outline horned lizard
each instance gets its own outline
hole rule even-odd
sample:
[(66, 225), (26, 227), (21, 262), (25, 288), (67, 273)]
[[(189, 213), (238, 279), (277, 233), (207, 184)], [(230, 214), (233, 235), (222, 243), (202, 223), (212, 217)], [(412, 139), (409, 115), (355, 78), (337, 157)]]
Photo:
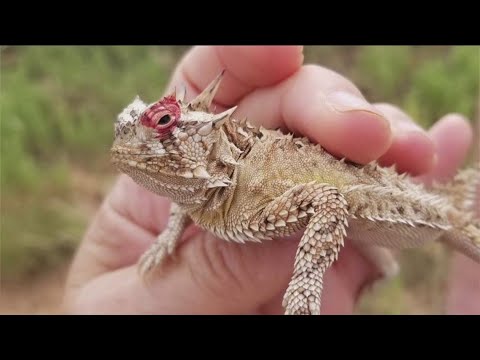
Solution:
[(170, 94), (149, 105), (137, 96), (119, 115), (115, 124), (115, 138), (111, 151), (112, 161), (118, 169), (155, 194), (171, 198), (172, 203), (168, 225), (148, 251), (139, 260), (139, 272), (143, 277), (174, 252), (184, 229), (192, 222), (222, 239), (242, 243), (250, 241), (261, 242), (303, 231), (295, 257), (292, 261), (293, 273), (283, 298), (284, 314), (320, 314), (323, 274), (338, 257), (347, 236), (387, 277), (397, 272), (397, 265), (389, 249), (419, 246), (435, 240), (445, 242), (480, 263), (480, 221), (475, 218), (472, 208), (476, 183), (479, 179), (479, 168), (463, 169), (450, 183), (426, 188), (405, 174), (398, 174), (394, 167), (384, 168), (373, 162), (364, 166), (335, 158), (319, 145), (312, 143), (308, 139), (253, 125), (247, 119), (239, 120), (233, 117), (236, 106), (221, 113), (211, 112), (210, 108), (223, 76), (223, 71), (192, 101), (186, 103), (184, 92)]

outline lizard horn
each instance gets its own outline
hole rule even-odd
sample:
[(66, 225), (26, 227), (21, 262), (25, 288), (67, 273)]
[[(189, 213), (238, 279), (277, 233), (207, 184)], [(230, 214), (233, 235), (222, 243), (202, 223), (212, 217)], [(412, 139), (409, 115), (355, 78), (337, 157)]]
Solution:
[(169, 97), (176, 97), (177, 89), (176, 85), (166, 96)]
[(215, 129), (217, 129), (221, 127), (225, 121), (227, 121), (235, 111), (236, 110), (238, 106), (236, 106), (214, 116), (213, 121), (212, 119), (212, 124)]
[(182, 85), (179, 90), (176, 91), (176, 99), (182, 103), (185, 101), (186, 95), (187, 90), (185, 85)]
[(211, 104), (219, 88), (222, 79), (225, 72), (223, 69), (222, 71), (203, 91), (194, 99), (189, 103), (189, 108), (193, 110), (208, 111)]
[(182, 102), (183, 102), (186, 96), (186, 86), (184, 85), (182, 85), (177, 88), (177, 86), (176, 86), (164, 97), (172, 97), (174, 98), (181, 103)]

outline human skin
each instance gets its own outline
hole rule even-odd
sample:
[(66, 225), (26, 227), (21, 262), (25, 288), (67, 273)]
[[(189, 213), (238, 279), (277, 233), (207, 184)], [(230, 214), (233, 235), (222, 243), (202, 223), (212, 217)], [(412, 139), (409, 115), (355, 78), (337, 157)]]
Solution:
[[(272, 242), (239, 244), (223, 241), (193, 226), (186, 230), (173, 262), (167, 262), (159, 275), (144, 283), (138, 275), (136, 262), (164, 228), (168, 220), (169, 200), (150, 193), (124, 175), (120, 175), (89, 227), (72, 263), (66, 286), (65, 309), (67, 313), (96, 314), (102, 313), (157, 314), (282, 314), (281, 299), (291, 277), (296, 248), (300, 235)], [(364, 164), (377, 159), (386, 166), (396, 161), (399, 170), (409, 172), (424, 181), (451, 176), (461, 164), (471, 143), (471, 130), (463, 117), (456, 114), (445, 115), (427, 132), (419, 127), (409, 116), (393, 105), (368, 103), (354, 84), (337, 73), (317, 65), (303, 65), (303, 47), (262, 46), (250, 47), (207, 47), (193, 47), (180, 62), (175, 70), (167, 90), (186, 85), (188, 99), (194, 97), (224, 68), (226, 73), (215, 103), (218, 111), (239, 104), (235, 117), (247, 116), (251, 121), (269, 127), (280, 127), (309, 137), (335, 155)], [(351, 314), (362, 291), (378, 277), (378, 271), (353, 248), (348, 241), (338, 260), (326, 273), (321, 311), (325, 314)]]

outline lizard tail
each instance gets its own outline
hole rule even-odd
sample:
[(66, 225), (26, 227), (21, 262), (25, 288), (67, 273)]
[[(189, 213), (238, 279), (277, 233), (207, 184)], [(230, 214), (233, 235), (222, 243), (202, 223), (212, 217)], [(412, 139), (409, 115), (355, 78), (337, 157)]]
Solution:
[[(466, 217), (472, 217), (472, 220), (462, 227), (447, 232), (441, 239), (449, 245), (471, 258), (476, 262), (480, 262), (480, 220), (477, 216), (480, 216), (480, 209), (474, 210), (474, 205), (476, 201), (477, 190), (480, 189), (480, 161), (476, 166), (462, 170), (447, 184), (434, 186), (434, 191), (448, 198), (459, 211), (464, 212)], [(476, 211), (477, 218), (473, 218)]]
[(477, 189), (480, 183), (480, 160), (475, 166), (459, 171), (453, 180), (445, 184), (437, 184), (433, 185), (433, 192), (445, 196), (453, 203), (454, 207), (461, 211), (472, 211), (476, 198)]
[(469, 257), (475, 261), (480, 263), (480, 220), (474, 220), (473, 222), (468, 224), (460, 229), (454, 229), (448, 232), (442, 236), (441, 240), (448, 244), (455, 249), (459, 251)]

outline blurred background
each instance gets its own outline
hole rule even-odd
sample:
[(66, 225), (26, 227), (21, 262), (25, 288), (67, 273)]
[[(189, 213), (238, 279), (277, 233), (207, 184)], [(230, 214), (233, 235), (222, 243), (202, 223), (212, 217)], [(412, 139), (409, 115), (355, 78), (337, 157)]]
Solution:
[[(170, 46), (119, 46), (57, 47), (27, 46), (26, 47), (1, 47), (1, 119), (1, 275), (0, 314), (23, 313), (43, 314), (60, 312), (59, 306), (68, 265), (88, 223), (116, 175), (109, 162), (108, 151), (112, 141), (113, 119), (136, 94), (151, 102), (162, 94), (176, 62), (190, 48)], [(409, 47), (345, 46), (306, 46), (306, 62), (320, 64), (339, 72), (352, 80), (370, 101), (387, 101), (401, 106), (426, 129), (440, 117), (449, 112), (460, 112), (476, 122), (479, 116), (480, 47), (422, 46)], [(400, 254), (402, 268), (400, 276), (366, 295), (356, 311), (362, 314), (441, 313), (450, 251), (436, 244), (424, 248), (405, 251)]]

